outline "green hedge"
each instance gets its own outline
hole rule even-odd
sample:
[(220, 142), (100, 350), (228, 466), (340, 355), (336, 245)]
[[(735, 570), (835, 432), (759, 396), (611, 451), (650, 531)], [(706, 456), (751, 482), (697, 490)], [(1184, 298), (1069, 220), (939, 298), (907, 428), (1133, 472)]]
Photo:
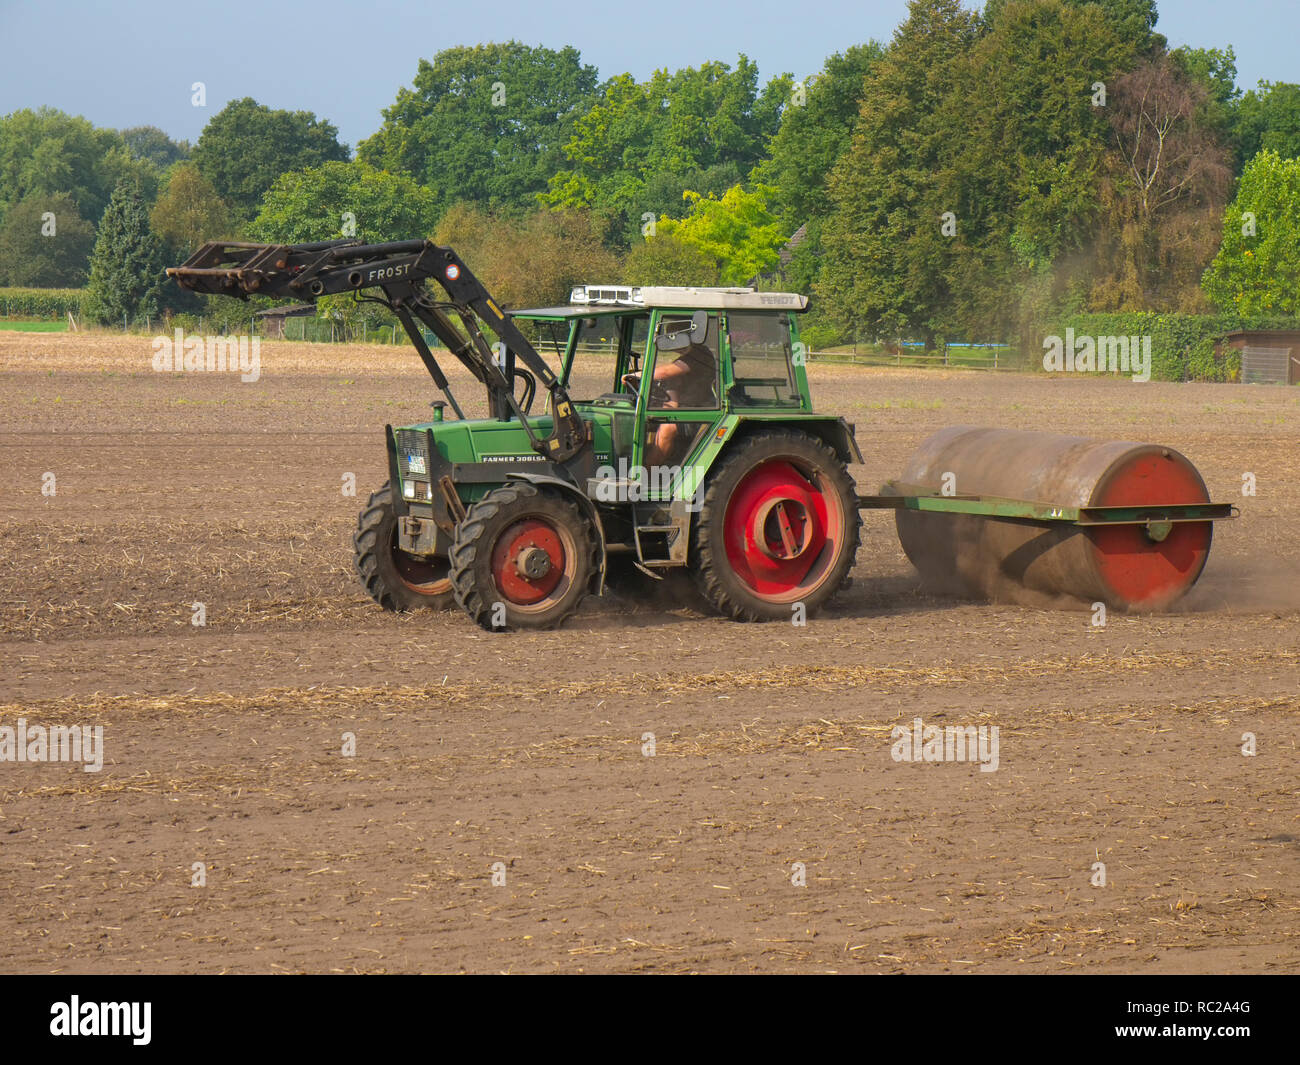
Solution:
[[(1216, 342), (1230, 332), (1246, 329), (1265, 330), (1300, 330), (1300, 319), (1277, 317), (1252, 317), (1233, 314), (1199, 315), (1135, 312), (1082, 314), (1065, 318), (1059, 329), (1073, 328), (1076, 335), (1105, 336), (1152, 336), (1152, 378), (1164, 380), (1231, 381), (1240, 377), (1240, 354), (1234, 350), (1226, 350), (1222, 358), (1215, 358), (1214, 351)], [(1043, 335), (1055, 332), (1057, 327), (1045, 328)]]
[(81, 318), (85, 289), (54, 289), (11, 287), (0, 287), (0, 316), (14, 318), (63, 319), (70, 311), (77, 319)]

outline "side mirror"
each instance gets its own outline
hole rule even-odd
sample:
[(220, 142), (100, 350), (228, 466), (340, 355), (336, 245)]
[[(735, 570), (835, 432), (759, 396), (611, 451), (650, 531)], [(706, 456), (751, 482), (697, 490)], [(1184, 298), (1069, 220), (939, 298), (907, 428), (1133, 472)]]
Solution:
[(706, 311), (695, 311), (690, 318), (662, 318), (656, 334), (656, 346), (658, 350), (665, 351), (683, 350), (694, 344), (703, 343), (707, 333), (708, 317)]

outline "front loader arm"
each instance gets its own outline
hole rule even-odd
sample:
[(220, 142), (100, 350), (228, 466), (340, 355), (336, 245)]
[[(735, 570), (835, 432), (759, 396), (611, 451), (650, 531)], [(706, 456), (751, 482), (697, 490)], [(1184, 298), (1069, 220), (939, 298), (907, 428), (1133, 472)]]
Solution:
[[(415, 321), (422, 322), (487, 388), (494, 417), (505, 418), (509, 410), (518, 415), (536, 450), (558, 464), (574, 458), (589, 445), (589, 434), (559, 379), (454, 251), (422, 239), (367, 245), (353, 239), (294, 245), (217, 242), (206, 243), (183, 264), (166, 271), (181, 286), (191, 290), (246, 298), (252, 294), (311, 301), (322, 296), (377, 288), (406, 331), (436, 385), (444, 392), (457, 415), (463, 417), (446, 379)], [(536, 437), (514, 398), (512, 365), (506, 357), (497, 360), (478, 323), (484, 322), (510, 352), (546, 387), (552, 398), (553, 430), (547, 438)], [(425, 280), (435, 281), (449, 297), (446, 301), (432, 300), (422, 285)]]

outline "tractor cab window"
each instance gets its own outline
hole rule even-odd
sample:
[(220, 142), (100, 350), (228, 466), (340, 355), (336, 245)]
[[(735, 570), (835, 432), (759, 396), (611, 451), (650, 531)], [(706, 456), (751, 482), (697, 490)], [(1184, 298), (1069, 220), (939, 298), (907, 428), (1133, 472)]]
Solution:
[(607, 391), (612, 365), (617, 365), (624, 323), (619, 315), (598, 315), (579, 319), (569, 385), (571, 396), (595, 396)]
[[(522, 318), (513, 318), (514, 323), (521, 333), (533, 346), (538, 355), (546, 362), (553, 372), (567, 384), (564, 378), (565, 362), (565, 352), (569, 330), (569, 323), (564, 321), (551, 321)], [(494, 344), (497, 339), (493, 336), (489, 338)], [(522, 360), (517, 360), (517, 364), (522, 366)]]
[(716, 409), (718, 405), (718, 316), (703, 311), (675, 313), (662, 312), (655, 337), (655, 362), (649, 404), (650, 409)]
[(729, 391), (730, 402), (734, 407), (755, 406), (801, 406), (801, 399), (791, 364), (791, 336), (788, 316), (781, 314), (750, 314), (734, 312), (728, 314), (728, 331), (734, 384)]

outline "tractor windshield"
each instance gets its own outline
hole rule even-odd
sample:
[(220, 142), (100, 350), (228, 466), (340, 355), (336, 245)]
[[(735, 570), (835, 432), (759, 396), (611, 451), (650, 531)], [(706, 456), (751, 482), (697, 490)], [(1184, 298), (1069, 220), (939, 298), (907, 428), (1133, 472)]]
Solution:
[(538, 354), (567, 388), (568, 383), (564, 376), (564, 357), (568, 339), (570, 324), (566, 321), (542, 320), (517, 317), (515, 323), (519, 330), (533, 345)]
[(642, 315), (610, 314), (587, 317), (579, 319), (572, 372), (572, 387), (574, 395), (591, 396), (618, 390), (620, 374), (638, 369), (645, 352), (649, 313)]

